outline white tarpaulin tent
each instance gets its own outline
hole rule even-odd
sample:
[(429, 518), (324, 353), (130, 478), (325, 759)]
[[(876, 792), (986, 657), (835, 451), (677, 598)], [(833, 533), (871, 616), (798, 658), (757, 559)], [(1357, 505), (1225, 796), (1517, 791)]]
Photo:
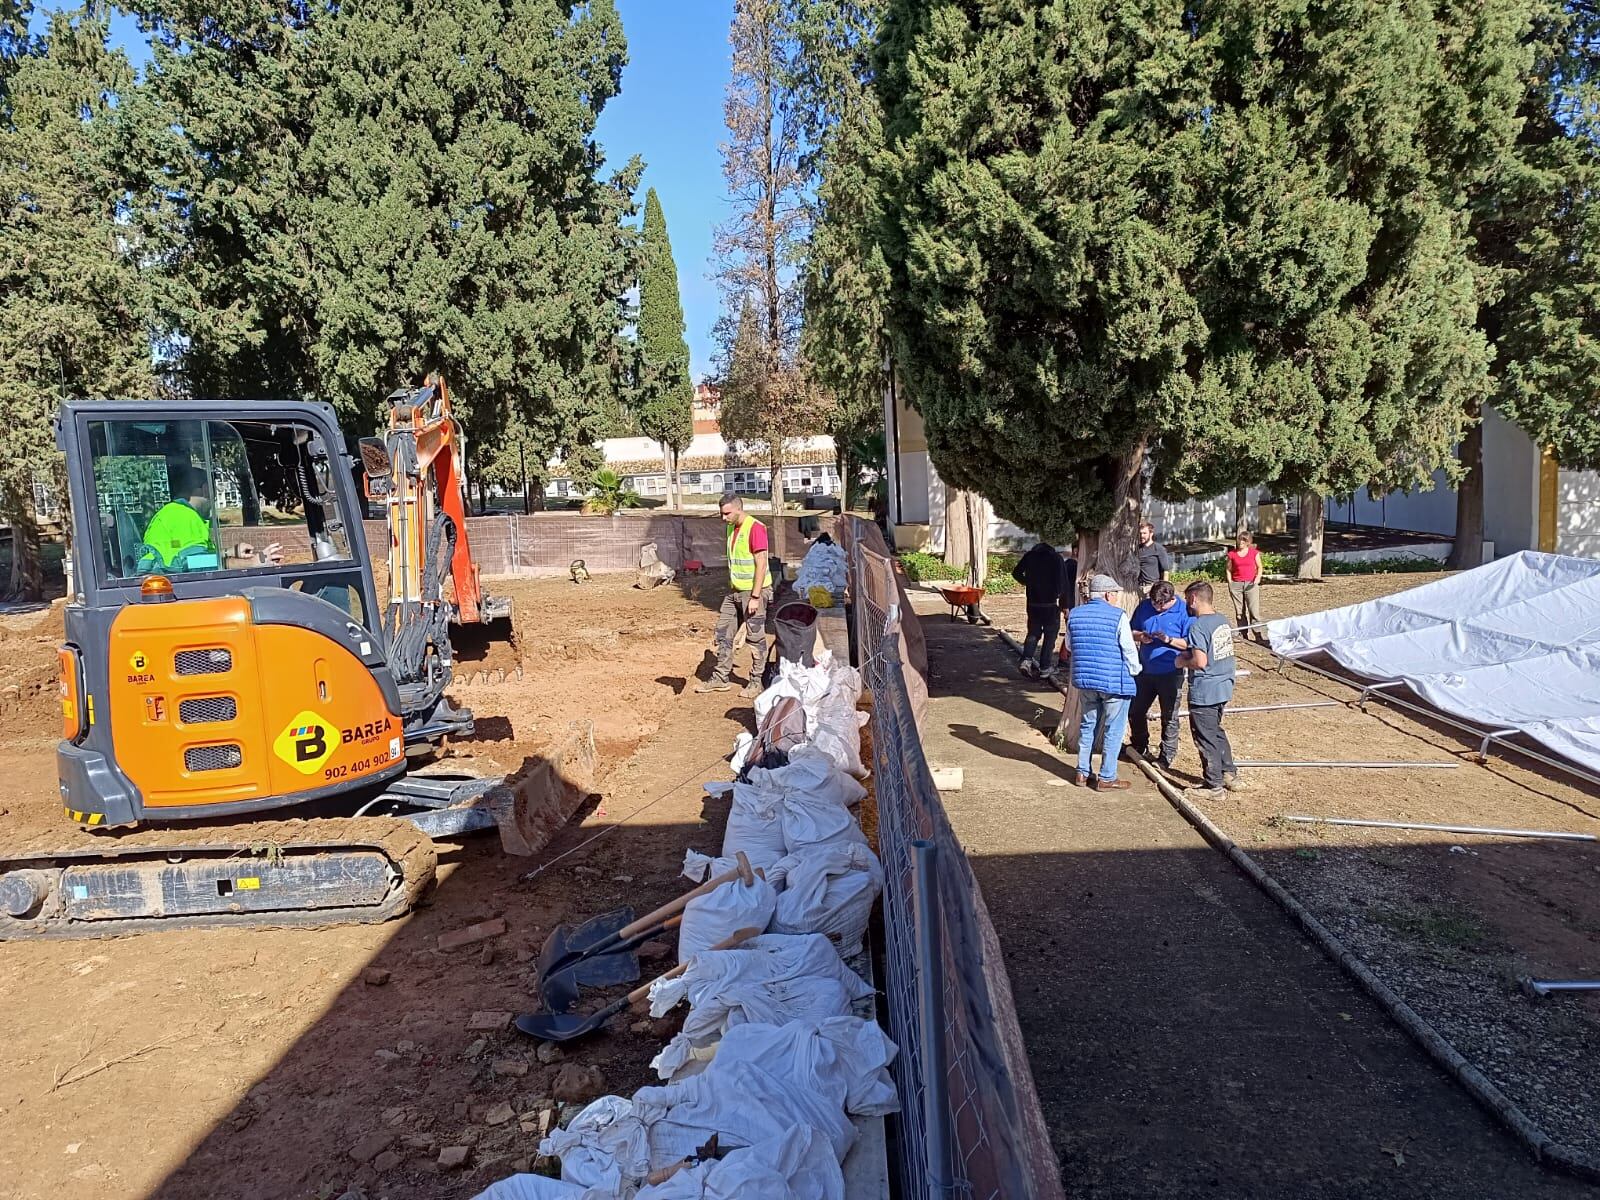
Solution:
[(1304, 616), (1271, 621), (1267, 628), (1275, 652), (1296, 658), (1321, 650), (1351, 671), (1368, 679), (1401, 680), (1436, 709), (1494, 730), (1515, 730), (1577, 765), (1600, 773), (1600, 561), (1523, 551), (1493, 563), (1381, 599)]

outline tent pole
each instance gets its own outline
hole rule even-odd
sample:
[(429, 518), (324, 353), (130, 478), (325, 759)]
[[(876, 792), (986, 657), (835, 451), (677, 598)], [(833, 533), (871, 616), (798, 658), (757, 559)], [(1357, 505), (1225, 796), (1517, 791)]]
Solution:
[(1595, 835), (1569, 832), (1485, 827), (1307, 816), (1285, 815), (1282, 820), (1296, 823), (1412, 830), (1436, 832), (1591, 842), (1599, 840)]

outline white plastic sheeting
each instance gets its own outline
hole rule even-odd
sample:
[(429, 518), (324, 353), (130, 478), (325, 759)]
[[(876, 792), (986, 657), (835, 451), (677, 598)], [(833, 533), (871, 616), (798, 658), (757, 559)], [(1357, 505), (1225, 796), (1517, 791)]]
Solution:
[(1381, 599), (1300, 617), (1274, 620), (1267, 626), (1274, 651), (1296, 656), (1322, 650), (1348, 669), (1365, 678), (1402, 681), (1436, 709), (1495, 730), (1515, 730), (1578, 765), (1600, 773), (1600, 561), (1523, 551), (1491, 564)]

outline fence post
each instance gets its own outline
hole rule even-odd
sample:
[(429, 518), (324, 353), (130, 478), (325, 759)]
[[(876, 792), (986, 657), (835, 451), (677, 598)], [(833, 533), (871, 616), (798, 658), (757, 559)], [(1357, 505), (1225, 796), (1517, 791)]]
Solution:
[(951, 1190), (948, 1083), (944, 1041), (943, 976), (936, 898), (936, 846), (932, 840), (913, 840), (913, 888), (917, 965), (918, 1018), (923, 1076), (924, 1135), (927, 1177), (934, 1196), (944, 1196)]

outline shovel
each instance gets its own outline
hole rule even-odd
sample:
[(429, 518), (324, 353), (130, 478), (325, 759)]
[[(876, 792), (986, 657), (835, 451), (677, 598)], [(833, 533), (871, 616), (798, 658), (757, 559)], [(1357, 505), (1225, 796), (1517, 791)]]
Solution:
[[(536, 964), (536, 976), (542, 993), (547, 980), (559, 973), (569, 973), (575, 965), (584, 964), (571, 978), (573, 986), (586, 982), (598, 986), (628, 982), (640, 977), (635, 948), (655, 932), (656, 927), (683, 910), (692, 900), (736, 879), (751, 887), (755, 876), (743, 851), (736, 853), (737, 869), (715, 877), (636, 921), (629, 907), (596, 916), (576, 927), (557, 926), (545, 942)], [(609, 961), (590, 963), (605, 955)]]
[(643, 930), (606, 951), (597, 951), (591, 957), (577, 959), (564, 967), (556, 967), (538, 980), (538, 987), (547, 1011), (561, 1013), (570, 1012), (579, 998), (583, 987), (601, 988), (636, 982), (641, 974), (639, 961), (635, 952), (646, 942), (681, 925), (684, 916), (678, 914)]
[[(646, 999), (655, 983), (674, 978), (686, 972), (689, 962), (677, 966), (592, 1014), (585, 1015), (542, 1012), (522, 1015), (515, 1019), (515, 1028), (526, 1035), (549, 1042), (563, 1042), (577, 1039), (595, 1031), (632, 1005)], [(752, 927), (739, 930), (709, 949), (714, 951), (729, 949), (759, 934), (762, 930)]]

